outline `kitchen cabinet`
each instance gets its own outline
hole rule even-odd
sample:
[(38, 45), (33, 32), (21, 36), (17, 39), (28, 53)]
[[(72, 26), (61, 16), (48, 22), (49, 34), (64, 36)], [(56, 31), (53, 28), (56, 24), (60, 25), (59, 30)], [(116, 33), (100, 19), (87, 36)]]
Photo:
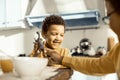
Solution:
[(23, 27), (24, 23), (23, 25), (23, 18), (22, 20), (23, 16), (22, 10), (23, 12), (22, 8), (23, 10), (22, 6), (23, 4), (23, 0), (0, 0), (0, 11), (1, 9), (0, 14), (0, 29), (1, 29), (16, 28), (14, 27), (18, 28), (16, 27)]
[(0, 11), (1, 9), (0, 14), (0, 28), (3, 27), (5, 27), (5, 22), (4, 24), (5, 20), (5, 8), (4, 10), (5, 6), (5, 0), (0, 0)]

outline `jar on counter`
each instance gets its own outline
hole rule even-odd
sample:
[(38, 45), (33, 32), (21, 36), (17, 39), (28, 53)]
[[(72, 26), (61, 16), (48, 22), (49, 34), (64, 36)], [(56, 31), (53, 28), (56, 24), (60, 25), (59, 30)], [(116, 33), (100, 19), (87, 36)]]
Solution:
[(6, 56), (1, 56), (0, 59), (1, 68), (3, 72), (4, 73), (13, 72), (13, 66), (12, 59)]

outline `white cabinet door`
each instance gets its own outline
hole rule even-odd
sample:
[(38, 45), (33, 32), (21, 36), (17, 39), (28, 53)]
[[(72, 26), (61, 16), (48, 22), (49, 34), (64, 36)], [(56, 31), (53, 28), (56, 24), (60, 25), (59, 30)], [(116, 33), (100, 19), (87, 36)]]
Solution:
[(0, 11), (1, 9), (0, 14), (0, 28), (4, 28), (7, 29), (11, 28), (15, 28), (19, 27), (20, 28), (25, 28), (24, 24), (23, 19), (25, 15), (25, 11), (27, 6), (25, 5), (27, 5), (26, 1), (22, 0), (0, 0)]
[(5, 10), (6, 12), (5, 7), (6, 4), (4, 3), (7, 1), (3, 0), (0, 0), (0, 28), (7, 26), (5, 24), (6, 18), (5, 14), (6, 16)]
[(21, 12), (22, 14), (22, 10), (21, 5), (22, 7), (21, 1), (23, 0), (6, 0), (6, 14), (7, 20), (6, 21), (7, 23), (7, 27), (19, 26), (20, 24), (20, 20), (22, 16)]

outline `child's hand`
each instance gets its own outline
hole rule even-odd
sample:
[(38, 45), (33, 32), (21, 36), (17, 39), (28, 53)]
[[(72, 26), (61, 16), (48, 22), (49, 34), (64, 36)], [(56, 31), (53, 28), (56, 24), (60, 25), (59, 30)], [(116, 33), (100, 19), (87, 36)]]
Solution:
[(62, 64), (62, 62), (63, 56), (62, 56), (57, 52), (53, 50), (47, 48), (46, 47), (45, 52), (48, 56), (50, 58), (48, 58), (50, 63), (58, 64)]

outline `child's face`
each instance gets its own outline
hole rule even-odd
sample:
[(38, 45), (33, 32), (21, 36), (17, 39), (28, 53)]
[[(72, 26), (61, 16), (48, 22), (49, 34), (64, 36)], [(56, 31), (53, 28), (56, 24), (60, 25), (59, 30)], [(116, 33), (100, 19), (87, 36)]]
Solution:
[(49, 29), (44, 36), (45, 36), (46, 43), (48, 46), (49, 47), (53, 49), (55, 49), (59, 47), (63, 41), (64, 37), (64, 26), (62, 25), (51, 25)]

